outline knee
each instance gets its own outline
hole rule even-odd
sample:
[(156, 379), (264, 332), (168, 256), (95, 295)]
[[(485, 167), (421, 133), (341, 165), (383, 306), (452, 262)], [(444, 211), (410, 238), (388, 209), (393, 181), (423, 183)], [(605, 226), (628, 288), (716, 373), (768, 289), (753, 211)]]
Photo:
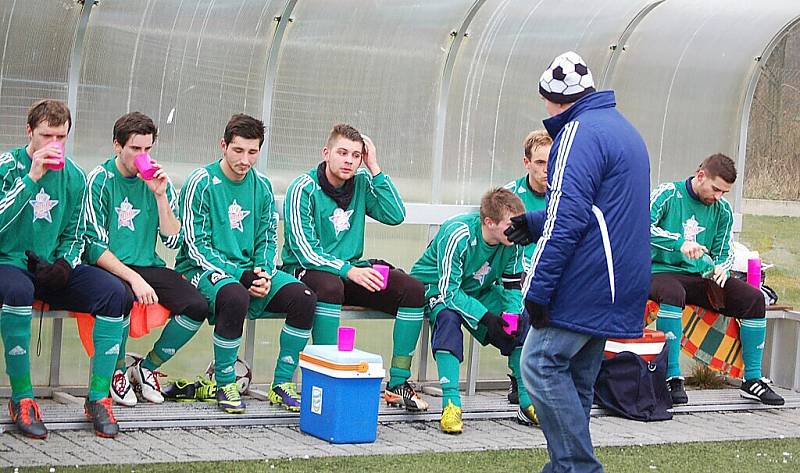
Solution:
[(344, 304), (344, 283), (342, 279), (336, 275), (319, 271), (315, 271), (313, 275), (309, 273), (302, 281), (315, 292), (319, 301), (334, 304)]
[(206, 318), (208, 314), (208, 302), (198, 291), (192, 298), (184, 310), (184, 315), (197, 322), (203, 322)]
[(679, 284), (666, 284), (662, 283), (658, 284), (654, 283), (651, 287), (650, 295), (650, 299), (660, 304), (668, 304), (677, 307), (683, 308), (685, 304), (686, 293), (684, 288)]
[(312, 328), (317, 300), (317, 295), (306, 286), (302, 284), (293, 284), (290, 286), (292, 291), (290, 295), (291, 299), (287, 313), (287, 323), (294, 327), (307, 330)]
[(463, 362), (463, 333), (461, 329), (461, 316), (456, 312), (449, 310), (443, 310), (437, 315), (433, 331), (431, 347), (433, 352), (440, 351), (446, 351), (452, 354), (461, 362)]
[(399, 302), (401, 307), (421, 307), (425, 304), (424, 291), (424, 287), (422, 283), (415, 278), (400, 272), (395, 272), (403, 275), (400, 279), (401, 283), (398, 289), (400, 298)]
[(102, 289), (104, 296), (99, 299), (92, 313), (112, 317), (118, 317), (129, 314), (132, 308), (134, 301), (134, 297), (132, 293), (124, 283), (115, 276), (107, 275), (107, 284), (103, 285)]
[(32, 281), (20, 271), (20, 277), (6, 280), (2, 282), (2, 286), (0, 286), (0, 305), (5, 305), (17, 307), (23, 307), (30, 306), (33, 302), (35, 289)]
[(240, 337), (243, 330), (243, 324), (246, 317), (249, 306), (249, 295), (247, 291), (241, 284), (235, 283), (231, 283), (221, 288), (217, 294), (215, 306), (216, 320), (216, 332), (226, 338), (231, 339)]

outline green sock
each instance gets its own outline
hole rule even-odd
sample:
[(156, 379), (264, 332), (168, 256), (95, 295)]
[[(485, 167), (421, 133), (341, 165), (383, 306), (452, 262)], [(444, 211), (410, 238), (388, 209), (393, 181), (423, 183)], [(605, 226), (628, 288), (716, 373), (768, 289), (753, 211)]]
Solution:
[(415, 351), (422, 325), (424, 312), (423, 307), (412, 308), (400, 307), (397, 312), (393, 329), (393, 355), (390, 370), (390, 378), (388, 383), (388, 387), (394, 387), (407, 381), (411, 375), (411, 370), (412, 358)]
[(239, 347), (241, 342), (241, 337), (234, 339), (227, 339), (214, 332), (213, 337), (215, 368), (214, 376), (219, 387), (235, 382), (236, 377), (234, 365), (236, 361)]
[(284, 324), (279, 338), (280, 347), (274, 375), (273, 386), (286, 382), (290, 382), (298, 364), (299, 354), (305, 347), (311, 335), (311, 330), (297, 328)]
[(448, 405), (448, 401), (452, 401), (457, 407), (461, 407), (461, 402), (459, 390), (459, 373), (460, 363), (454, 355), (446, 351), (437, 351), (434, 355), (437, 366), (440, 384), (442, 388), (442, 404), (443, 408)]
[(518, 389), (519, 403), (524, 410), (532, 404), (527, 390), (522, 380), (520, 365), (520, 362), (522, 347), (516, 347), (508, 358), (508, 366), (517, 382)]
[(33, 391), (30, 372), (30, 363), (29, 350), (30, 346), (32, 310), (31, 306), (17, 307), (3, 305), (0, 315), (0, 333), (3, 343), (6, 367), (6, 371), (10, 379), (12, 398), (16, 403), (25, 398), (33, 398)]
[(202, 322), (196, 321), (185, 315), (178, 315), (170, 318), (159, 338), (154, 345), (152, 350), (148, 353), (142, 363), (143, 367), (150, 370), (154, 370), (173, 357), (179, 349), (185, 345), (195, 334), (201, 328)]
[(762, 376), (761, 367), (766, 331), (766, 318), (758, 318), (756, 319), (744, 319), (740, 320), (740, 336), (742, 347), (742, 352), (745, 369), (744, 377), (746, 381), (754, 379), (760, 379)]
[(336, 345), (338, 337), (338, 329), (340, 321), (341, 311), (341, 305), (322, 302), (318, 301), (315, 310), (315, 317), (312, 330), (313, 343), (317, 345)]
[(680, 354), (682, 334), (682, 308), (661, 303), (657, 316), (656, 328), (660, 331), (664, 332), (668, 348), (669, 356), (667, 370), (666, 374), (667, 378), (680, 376)]
[(122, 337), (120, 342), (120, 346), (119, 353), (116, 364), (115, 369), (124, 371), (126, 367), (125, 356), (126, 358), (126, 345), (129, 335), (130, 320), (130, 316), (128, 315), (123, 317), (122, 322)]
[(93, 333), (93, 340), (95, 352), (91, 362), (91, 373), (88, 397), (89, 401), (95, 401), (108, 397), (112, 377), (120, 352), (123, 322), (123, 317), (109, 317), (96, 315)]

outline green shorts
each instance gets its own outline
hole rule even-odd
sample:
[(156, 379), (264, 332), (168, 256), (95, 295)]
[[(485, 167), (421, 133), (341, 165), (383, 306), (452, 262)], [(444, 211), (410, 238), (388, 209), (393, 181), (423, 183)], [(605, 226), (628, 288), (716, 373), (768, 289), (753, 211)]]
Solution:
[[(218, 292), (225, 286), (229, 284), (240, 284), (238, 280), (231, 276), (208, 270), (197, 269), (191, 270), (184, 274), (191, 284), (197, 288), (206, 298), (209, 304), (208, 323), (214, 326), (216, 317), (215, 305)], [(272, 317), (276, 315), (266, 311), (266, 307), (278, 291), (288, 284), (301, 282), (283, 271), (277, 271), (272, 278), (270, 290), (266, 296), (262, 298), (251, 297), (247, 317), (253, 319)]]

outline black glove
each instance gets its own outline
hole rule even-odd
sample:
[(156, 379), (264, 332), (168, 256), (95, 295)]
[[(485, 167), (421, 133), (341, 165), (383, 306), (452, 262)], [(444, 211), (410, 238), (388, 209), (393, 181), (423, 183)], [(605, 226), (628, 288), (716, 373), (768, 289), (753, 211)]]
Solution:
[(57, 259), (54, 263), (48, 264), (32, 251), (25, 251), (28, 258), (28, 268), (34, 275), (36, 282), (40, 287), (49, 291), (57, 291), (62, 290), (67, 286), (72, 269), (68, 262), (62, 258)]
[(513, 243), (523, 246), (529, 245), (534, 241), (528, 227), (528, 223), (525, 214), (521, 214), (511, 218), (511, 224), (504, 232), (507, 238)]
[(530, 325), (538, 329), (544, 328), (550, 324), (549, 315), (547, 306), (538, 304), (527, 299), (524, 299), (524, 305), (528, 314)]
[(508, 327), (508, 323), (499, 316), (488, 311), (478, 323), (485, 326), (487, 330), (487, 340), (491, 342), (496, 341), (500, 343), (512, 343), (516, 335), (516, 331), (509, 334), (505, 332), (504, 327)]
[(249, 290), (255, 280), (262, 279), (252, 270), (245, 270), (241, 276), (239, 280), (244, 287)]

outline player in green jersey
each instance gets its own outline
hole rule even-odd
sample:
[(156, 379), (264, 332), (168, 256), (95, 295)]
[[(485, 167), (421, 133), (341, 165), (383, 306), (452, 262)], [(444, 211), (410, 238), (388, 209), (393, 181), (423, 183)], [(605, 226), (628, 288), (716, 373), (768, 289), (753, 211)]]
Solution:
[(714, 154), (704, 160), (694, 175), (685, 180), (662, 184), (652, 191), (650, 202), (652, 277), (650, 298), (660, 304), (656, 327), (665, 333), (669, 350), (667, 383), (674, 404), (688, 403), (688, 398), (680, 372), (679, 358), (682, 335), (682, 311), (686, 304), (693, 304), (739, 319), (745, 375), (740, 391), (741, 396), (772, 405), (784, 405), (784, 399), (770, 388), (761, 375), (761, 364), (766, 331), (765, 300), (761, 291), (738, 279), (728, 277), (733, 258), (730, 246), (732, 237), (733, 213), (729, 204), (722, 196), (730, 190), (736, 179), (737, 173), (733, 160), (723, 154)]
[(7, 373), (10, 379), (12, 395), (9, 405), (10, 416), (23, 434), (35, 438), (46, 438), (47, 430), (42, 422), (38, 405), (33, 398), (29, 358), (33, 299), (42, 300), (52, 308), (93, 314), (95, 318), (93, 341), (95, 352), (92, 358), (89, 390), (84, 409), (98, 436), (115, 437), (119, 431), (113, 414), (109, 388), (120, 348), (123, 314), (128, 314), (132, 302), (122, 282), (102, 269), (80, 263), (84, 244), (85, 201), (86, 183), (83, 172), (70, 158), (63, 156), (63, 147), (72, 123), (70, 111), (64, 103), (56, 100), (42, 100), (33, 105), (28, 114), (27, 125), (28, 144), (0, 156), (0, 298), (1, 305), (0, 324)]
[(281, 331), (279, 352), (273, 382), (268, 395), (271, 402), (293, 411), (300, 411), (300, 398), (291, 380), (298, 363), (299, 354), (310, 338), (317, 296), (294, 277), (276, 269), (278, 216), (271, 185), (267, 178), (254, 168), (264, 141), (264, 126), (261, 121), (245, 114), (236, 114), (229, 120), (220, 144), (223, 156), (220, 160), (194, 171), (183, 186), (181, 197), (181, 215), (184, 243), (176, 259), (176, 270), (184, 275), (209, 301), (209, 321), (215, 324), (213, 339), (214, 351), (214, 374), (217, 384), (216, 394), (219, 407), (228, 413), (243, 413), (246, 407), (237, 389), (234, 366), (241, 339), (245, 317), (258, 318), (270, 313), (287, 313), (286, 321)]
[(459, 366), (463, 359), (463, 325), (483, 345), (491, 344), (499, 349), (503, 355), (509, 357), (508, 364), (519, 386), (518, 422), (528, 425), (538, 423), (532, 403), (524, 386), (520, 381), (520, 356), (528, 325), (525, 317), (519, 317), (519, 328), (509, 334), (503, 329), (509, 325), (500, 315), (504, 312), (518, 314), (522, 313), (522, 296), (521, 291), (523, 247), (512, 244), (503, 233), (510, 226), (510, 217), (524, 213), (521, 200), (507, 189), (499, 188), (487, 192), (481, 199), (480, 212), (457, 216), (446, 220), (410, 273), (424, 284), (427, 303), (425, 310), (432, 323), (432, 348), (443, 393), (441, 427), (445, 433), (458, 434), (463, 430), (459, 389)]
[(172, 316), (151, 351), (144, 357), (126, 369), (125, 352), (130, 316), (124, 316), (122, 341), (111, 386), (111, 395), (115, 402), (127, 406), (133, 406), (138, 402), (130, 381), (135, 381), (141, 388), (142, 397), (150, 402), (159, 403), (164, 401), (155, 370), (171, 358), (199, 330), (208, 313), (208, 305), (204, 297), (184, 278), (166, 266), (156, 252), (156, 242), (159, 237), (168, 249), (178, 249), (182, 241), (181, 225), (178, 219), (178, 197), (173, 185), (163, 168), (154, 161), (149, 161), (157, 169), (151, 179), (145, 180), (135, 165), (138, 156), (145, 154), (147, 159), (157, 136), (157, 128), (151, 118), (139, 112), (131, 112), (119, 118), (113, 126), (114, 156), (90, 172), (88, 178), (86, 238), (89, 244), (84, 256), (87, 262), (104, 269), (122, 279), (141, 304), (160, 304), (169, 310)]
[(288, 188), (285, 204), (285, 243), (282, 255), (285, 270), (297, 276), (317, 293), (319, 299), (313, 331), (314, 344), (336, 344), (342, 304), (370, 307), (395, 316), (393, 335), (393, 354), (389, 379), (384, 396), (387, 403), (415, 411), (427, 410), (428, 405), (408, 382), (412, 359), (423, 321), (423, 288), (419, 282), (402, 271), (392, 268), (389, 273), (388, 284), (384, 289), (382, 276), (371, 267), (371, 261), (362, 260), (367, 216), (387, 225), (399, 225), (405, 219), (405, 208), (397, 190), (389, 177), (381, 171), (374, 143), (350, 125), (338, 124), (332, 130), (322, 151), (323, 161), (315, 168), (295, 179)]
[[(553, 141), (546, 130), (540, 129), (529, 133), (525, 139), (523, 145), (524, 154), (522, 161), (528, 174), (518, 179), (510, 182), (504, 186), (519, 197), (523, 203), (526, 212), (542, 210), (546, 208), (545, 194), (547, 189), (547, 162)], [(509, 391), (507, 396), (510, 403), (515, 404), (519, 403), (517, 379), (509, 373), (510, 383)], [(527, 272), (530, 267), (532, 259), (536, 246), (535, 242), (523, 247), (523, 266)]]

